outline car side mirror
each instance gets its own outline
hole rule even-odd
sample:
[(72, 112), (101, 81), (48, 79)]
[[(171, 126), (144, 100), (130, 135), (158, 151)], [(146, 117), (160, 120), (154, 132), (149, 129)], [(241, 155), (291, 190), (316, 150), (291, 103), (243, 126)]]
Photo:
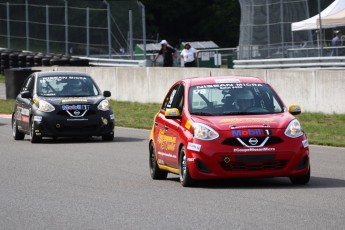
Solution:
[(168, 119), (177, 119), (181, 118), (181, 114), (178, 108), (169, 108), (171, 109), (166, 109), (165, 113), (165, 117)]
[(104, 97), (110, 97), (111, 96), (111, 92), (109, 91), (104, 91), (103, 94)]
[(293, 104), (289, 106), (289, 111), (292, 115), (296, 115), (301, 114), (301, 107), (299, 105)]
[(32, 98), (32, 96), (31, 92), (27, 91), (23, 91), (21, 94), (21, 97), (24, 98), (28, 99)]

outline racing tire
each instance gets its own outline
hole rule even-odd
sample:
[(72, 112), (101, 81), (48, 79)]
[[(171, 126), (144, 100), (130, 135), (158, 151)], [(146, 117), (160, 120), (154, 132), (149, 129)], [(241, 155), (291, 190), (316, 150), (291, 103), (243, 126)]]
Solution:
[(37, 136), (36, 132), (35, 131), (36, 127), (37, 128), (34, 121), (34, 117), (32, 115), (30, 125), (30, 139), (31, 143), (40, 143), (42, 141), (42, 137), (41, 136)]
[(15, 119), (15, 115), (13, 115), (12, 118), (12, 132), (14, 140), (23, 140), (25, 136), (25, 134), (20, 132), (18, 129), (17, 120)]
[(189, 187), (193, 186), (194, 182), (190, 175), (188, 167), (186, 151), (184, 146), (182, 146), (179, 156), (179, 172), (180, 182), (183, 187)]
[(310, 167), (306, 175), (300, 176), (294, 176), (290, 177), (290, 180), (292, 184), (297, 185), (304, 185), (308, 183), (310, 179), (310, 176), (311, 172)]
[(163, 180), (167, 178), (168, 172), (164, 171), (160, 169), (157, 163), (156, 157), (156, 153), (155, 148), (153, 142), (151, 142), (149, 148), (149, 160), (150, 174), (152, 179), (157, 180)]
[(106, 141), (109, 142), (114, 140), (114, 133), (113, 132), (102, 136), (102, 141)]

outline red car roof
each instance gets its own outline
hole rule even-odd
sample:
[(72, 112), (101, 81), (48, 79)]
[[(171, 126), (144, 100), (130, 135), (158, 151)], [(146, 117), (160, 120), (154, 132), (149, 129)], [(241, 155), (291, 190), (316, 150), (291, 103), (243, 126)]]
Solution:
[(258, 77), (246, 76), (212, 76), (208, 77), (200, 77), (184, 79), (184, 81), (185, 81), (189, 82), (190, 86), (200, 85), (204, 84), (208, 84), (227, 83), (260, 83), (264, 84), (268, 83)]

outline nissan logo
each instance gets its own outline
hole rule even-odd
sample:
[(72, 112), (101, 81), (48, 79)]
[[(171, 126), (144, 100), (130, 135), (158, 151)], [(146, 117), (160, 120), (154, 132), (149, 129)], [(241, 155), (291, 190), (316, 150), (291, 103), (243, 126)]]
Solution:
[(259, 142), (258, 141), (256, 138), (250, 138), (249, 141), (250, 144), (254, 146), (255, 145)]

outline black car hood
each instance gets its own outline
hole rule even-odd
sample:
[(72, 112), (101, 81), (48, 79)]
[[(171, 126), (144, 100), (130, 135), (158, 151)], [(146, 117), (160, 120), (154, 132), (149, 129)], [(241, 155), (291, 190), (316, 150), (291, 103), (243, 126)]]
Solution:
[(69, 104), (67, 105), (74, 104), (89, 104), (89, 105), (93, 104), (97, 104), (104, 99), (106, 98), (100, 95), (99, 96), (81, 97), (42, 97), (41, 99), (45, 100), (51, 104), (54, 105), (64, 105)]

